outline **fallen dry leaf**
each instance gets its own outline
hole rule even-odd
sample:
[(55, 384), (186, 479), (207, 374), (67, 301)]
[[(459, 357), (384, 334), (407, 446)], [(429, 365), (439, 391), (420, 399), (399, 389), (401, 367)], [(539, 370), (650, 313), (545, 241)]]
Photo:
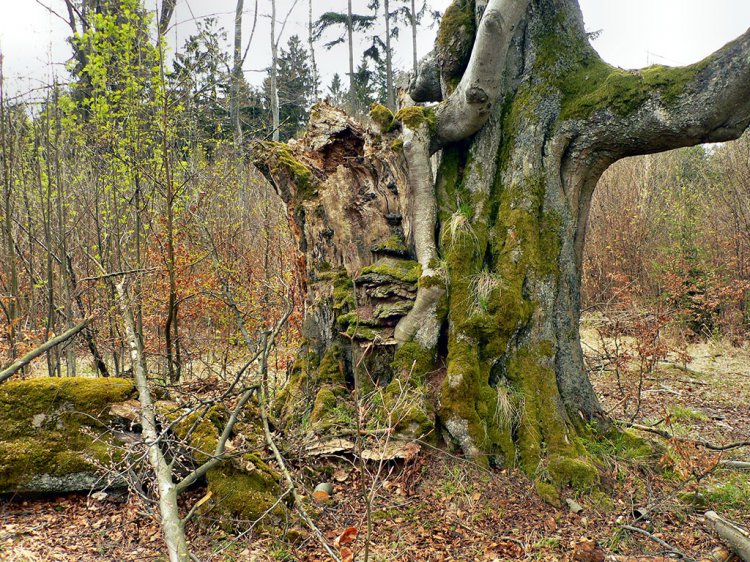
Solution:
[(353, 527), (347, 527), (334, 541), (334, 547), (339, 548), (345, 545), (351, 544), (355, 540), (358, 534), (357, 528)]

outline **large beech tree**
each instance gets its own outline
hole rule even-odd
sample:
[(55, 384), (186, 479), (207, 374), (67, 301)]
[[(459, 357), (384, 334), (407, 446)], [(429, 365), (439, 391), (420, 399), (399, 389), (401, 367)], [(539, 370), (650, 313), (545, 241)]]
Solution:
[[(607, 65), (590, 46), (577, 0), (455, 0), (443, 17), (433, 53), (423, 60), (395, 118), (382, 106), (373, 109), (374, 133), (330, 107), (317, 106), (305, 138), (290, 145), (264, 144), (255, 151), (255, 159), (288, 205), (307, 273), (306, 352), (298, 362), (277, 407), (282, 420), (311, 415), (312, 427), (325, 427), (332, 406), (342, 403), (353, 386), (386, 385), (385, 400), (408, 387), (414, 396), (407, 411), (397, 418), (402, 433), (442, 435), (479, 462), (514, 465), (558, 485), (591, 483), (597, 476), (578, 437), (591, 426), (608, 424), (585, 370), (579, 337), (581, 262), (591, 196), (602, 172), (619, 158), (708, 142), (738, 138), (750, 122), (750, 32), (699, 63), (681, 69), (658, 66), (631, 72)], [(303, 408), (311, 388), (313, 399)]]

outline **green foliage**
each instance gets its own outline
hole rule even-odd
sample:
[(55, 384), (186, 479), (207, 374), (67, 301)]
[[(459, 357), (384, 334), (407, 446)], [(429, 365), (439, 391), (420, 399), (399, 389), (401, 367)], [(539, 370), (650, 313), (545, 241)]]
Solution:
[(668, 409), (668, 414), (671, 420), (676, 421), (674, 422), (681, 421), (693, 420), (700, 421), (706, 421), (710, 418), (702, 411), (678, 404), (673, 404)]
[(736, 510), (742, 513), (747, 513), (750, 508), (750, 479), (742, 475), (734, 475), (723, 481), (717, 481), (706, 486), (702, 491), (706, 499), (706, 503), (717, 510)]

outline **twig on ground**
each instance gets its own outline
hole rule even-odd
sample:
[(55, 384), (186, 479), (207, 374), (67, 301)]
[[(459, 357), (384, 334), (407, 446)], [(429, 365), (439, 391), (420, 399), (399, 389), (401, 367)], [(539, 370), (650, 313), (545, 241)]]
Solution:
[(621, 528), (625, 530), (638, 533), (644, 535), (665, 548), (671, 553), (675, 554), (686, 560), (693, 560), (686, 556), (683, 552), (666, 542), (645, 530), (638, 527), (633, 526), (629, 525), (621, 525)]
[[(736, 442), (724, 445), (717, 445), (701, 439), (685, 439), (693, 442), (709, 450), (720, 452), (750, 446), (750, 441), (744, 441)], [(616, 423), (642, 431), (652, 433), (660, 436), (669, 440), (676, 438), (673, 434), (666, 430), (627, 421), (619, 420)]]

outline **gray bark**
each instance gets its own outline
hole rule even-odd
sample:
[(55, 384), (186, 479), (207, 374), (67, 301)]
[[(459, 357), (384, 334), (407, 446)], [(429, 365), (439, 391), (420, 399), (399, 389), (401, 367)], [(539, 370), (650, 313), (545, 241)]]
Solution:
[(354, 91), (354, 60), (353, 31), (352, 8), (352, 0), (347, 0), (347, 31), (348, 45), (349, 67), (349, 98), (350, 110), (352, 113), (355, 109), (356, 103)]
[(244, 0), (237, 0), (235, 13), (234, 26), (234, 37), (233, 60), (231, 83), (230, 116), (232, 124), (234, 128), (234, 141), (236, 150), (240, 150), (243, 142), (243, 134), (241, 122), (240, 105), (241, 86), (244, 79), (242, 73), (242, 21), (244, 4)]
[[(618, 158), (739, 136), (750, 121), (750, 37), (748, 33), (693, 68), (628, 72), (606, 66), (589, 45), (576, 0), (491, 0), (477, 4), (478, 29), (466, 68), (455, 89), (420, 122), (403, 115), (403, 158), (384, 148), (385, 144), (335, 112), (319, 107), (307, 136), (292, 150), (313, 176), (302, 196), (297, 170), (284, 170), (283, 161), (271, 157), (259, 165), (288, 204), (309, 278), (307, 336), (320, 355), (343, 347), (342, 369), (352, 371), (364, 347), (380, 349), (386, 356), (414, 341), (438, 354), (447, 368), (439, 393), (438, 423), (468, 455), (481, 461), (516, 462), (533, 475), (542, 456), (586, 459), (574, 435), (589, 421), (608, 423), (585, 371), (579, 336), (581, 256), (591, 195), (601, 173)], [(407, 248), (387, 250), (416, 258), (423, 270), (417, 289), (390, 274), (399, 263), (383, 257), (382, 239), (402, 234)], [(449, 58), (449, 44), (437, 45), (434, 58), (424, 61), (409, 93), (413, 100), (439, 100), (434, 71)], [(356, 302), (337, 303), (331, 272), (353, 279)], [(350, 311), (373, 332), (365, 335), (349, 326), (346, 340), (338, 336)], [(383, 305), (393, 306), (399, 300), (397, 325), (384, 321)], [(522, 397), (510, 410), (500, 411), (501, 395)], [(437, 152), (438, 165), (433, 178), (430, 155)], [(374, 262), (381, 269), (360, 273)], [(350, 158), (331, 157), (345, 152)]]
[(468, 65), (456, 89), (445, 102), (440, 105), (437, 111), (437, 128), (432, 142), (433, 152), (447, 144), (464, 139), (475, 133), (485, 124), (502, 93), (501, 87), (510, 43), (516, 28), (525, 14), (530, 0), (489, 0), (479, 24), (475, 41)]
[(126, 337), (130, 354), (134, 380), (139, 395), (142, 438), (148, 449), (148, 460), (155, 475), (159, 498), (160, 519), (170, 562), (190, 562), (190, 556), (177, 501), (178, 492), (173, 480), (172, 470), (161, 449), (154, 402), (151, 396), (147, 378), (147, 369), (145, 355), (140, 337), (137, 335), (135, 322), (130, 306), (130, 301), (123, 278), (116, 286), (119, 307), (125, 321)]
[(279, 142), (279, 104), (277, 80), (278, 50), (278, 39), (276, 36), (276, 0), (271, 0), (272, 13), (271, 16), (271, 39), (272, 61), (270, 77), (271, 99), (273, 140)]

